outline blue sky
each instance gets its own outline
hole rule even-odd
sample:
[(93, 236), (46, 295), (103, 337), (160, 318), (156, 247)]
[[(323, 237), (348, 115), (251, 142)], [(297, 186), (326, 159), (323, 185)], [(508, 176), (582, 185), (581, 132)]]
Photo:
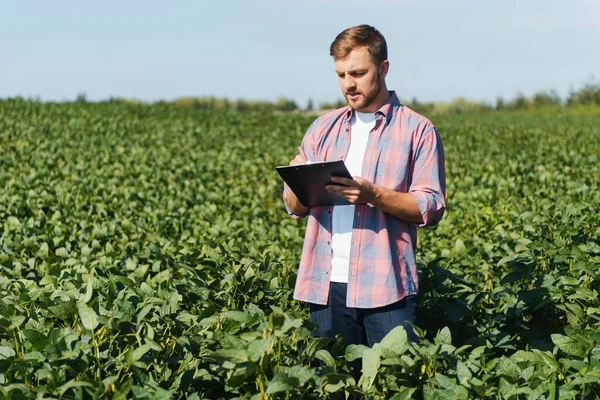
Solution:
[(280, 96), (293, 98), (303, 107), (310, 97), (316, 104), (341, 98), (328, 47), (338, 33), (347, 27), (364, 23), (373, 25), (383, 33), (388, 43), (390, 67), (387, 83), (403, 99), (417, 98), (423, 101), (445, 101), (461, 95), (472, 100), (493, 102), (497, 96), (512, 98), (520, 91), (529, 96), (539, 90), (555, 89), (563, 96), (592, 77), (600, 78), (600, 0), (574, 0), (569, 2), (552, 0), (453, 0), (392, 0), (220, 1), (105, 1), (101, 2), (61, 1), (0, 1), (0, 97), (38, 97), (44, 100), (71, 100), (84, 91), (91, 101), (117, 96), (151, 101), (189, 96), (214, 96), (255, 100), (274, 100)]

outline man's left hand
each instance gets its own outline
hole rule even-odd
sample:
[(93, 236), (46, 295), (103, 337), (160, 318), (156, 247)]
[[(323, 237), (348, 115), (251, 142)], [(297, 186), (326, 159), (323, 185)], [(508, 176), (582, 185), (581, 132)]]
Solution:
[(326, 188), (329, 192), (343, 197), (352, 204), (357, 204), (372, 203), (375, 199), (377, 194), (375, 185), (372, 183), (358, 176), (355, 176), (351, 179), (340, 177), (333, 177), (332, 182), (341, 184), (346, 186), (334, 185), (327, 185)]

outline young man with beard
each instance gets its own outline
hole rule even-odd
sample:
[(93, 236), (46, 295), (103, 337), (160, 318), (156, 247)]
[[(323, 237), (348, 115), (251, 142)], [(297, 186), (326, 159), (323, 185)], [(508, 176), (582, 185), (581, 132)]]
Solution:
[(360, 344), (371, 346), (379, 341), (396, 326), (404, 326), (410, 340), (417, 340), (411, 325), (415, 323), (418, 310), (418, 275), (415, 255), (418, 227), (436, 225), (445, 211), (445, 167), (442, 143), (438, 132), (429, 120), (401, 104), (395, 92), (387, 89), (385, 79), (389, 70), (386, 41), (379, 31), (366, 24), (343, 30), (329, 47), (340, 86), (348, 105), (318, 118), (308, 130), (291, 165), (314, 161), (343, 159), (354, 179), (334, 178), (334, 182), (344, 185), (328, 185), (327, 190), (348, 200), (352, 205), (306, 208), (285, 184), (283, 197), (289, 214), (296, 218), (309, 216), (294, 295), (295, 300), (309, 302), (311, 315), (318, 327), (315, 336), (331, 337), (341, 333), (345, 345)]

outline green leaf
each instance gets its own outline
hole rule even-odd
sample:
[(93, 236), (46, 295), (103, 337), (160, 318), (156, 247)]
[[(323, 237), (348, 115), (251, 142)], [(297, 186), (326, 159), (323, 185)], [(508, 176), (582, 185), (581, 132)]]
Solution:
[(223, 318), (231, 320), (242, 323), (246, 323), (250, 321), (251, 319), (251, 315), (245, 312), (241, 311), (226, 311), (221, 313), (221, 315)]
[(251, 361), (258, 361), (267, 351), (273, 344), (273, 338), (264, 339), (258, 340), (251, 342), (248, 346), (248, 354)]
[(16, 354), (13, 348), (6, 346), (0, 346), (0, 360), (8, 359), (15, 356)]
[(541, 362), (543, 361), (542, 356), (533, 352), (523, 351), (524, 350), (520, 350), (516, 352), (510, 357), (510, 358), (517, 362), (524, 362), (522, 361), (531, 362)]
[(290, 391), (294, 389), (286, 374), (282, 373), (277, 373), (272, 380), (268, 382), (266, 393), (271, 394), (282, 392)]
[(544, 362), (551, 370), (555, 370), (559, 368), (559, 364), (557, 360), (554, 358), (550, 352), (542, 351), (541, 351), (537, 349), (533, 349), (532, 352), (539, 354)]
[[(381, 352), (386, 356), (398, 356), (403, 354), (408, 348), (408, 344), (407, 333), (403, 326), (399, 326), (392, 329), (382, 340), (380, 344), (381, 350), (386, 350)], [(386, 351), (392, 354), (389, 355), (384, 351)]]
[(365, 349), (363, 354), (362, 361), (362, 375), (360, 379), (359, 384), (364, 390), (368, 390), (374, 381), (379, 369), (380, 363), (380, 354), (375, 344), (374, 348), (369, 348)]
[(216, 360), (225, 361), (229, 361), (235, 363), (240, 363), (249, 361), (249, 355), (246, 351), (242, 350), (235, 350), (224, 349), (218, 350), (210, 353), (210, 357)]
[(364, 352), (368, 349), (368, 347), (363, 345), (349, 345), (346, 349), (345, 353), (345, 357), (346, 361), (350, 362), (363, 357)]
[(315, 376), (315, 371), (307, 366), (300, 366), (296, 365), (289, 368), (287, 372), (288, 377), (293, 379), (297, 381), (297, 386), (303, 387), (309, 380)]
[(82, 299), (83, 302), (87, 304), (92, 298), (93, 292), (93, 286), (94, 280), (93, 275), (91, 272), (88, 276), (86, 286), (86, 292)]
[(132, 363), (133, 363), (137, 361), (145, 355), (148, 351), (152, 349), (152, 346), (149, 344), (144, 344), (139, 347), (138, 347), (133, 351), (132, 358)]
[(333, 340), (331, 338), (323, 337), (313, 337), (309, 339), (308, 344), (305, 349), (304, 353), (309, 357), (314, 357), (314, 356), (318, 350), (323, 349)]
[(392, 400), (410, 400), (414, 398), (414, 393), (416, 390), (416, 388), (412, 388), (401, 386), (403, 387), (400, 387), (396, 394), (395, 394), (389, 399)]
[(255, 276), (255, 272), (253, 268), (250, 266), (248, 266), (245, 271), (244, 276), (245, 280), (248, 280), (254, 277)]
[(447, 389), (433, 388), (427, 385), (423, 385), (423, 398), (429, 400), (450, 400), (467, 399), (468, 397), (459, 389), (465, 390), (464, 388), (458, 387), (455, 389)]
[(69, 254), (67, 249), (63, 247), (61, 247), (57, 249), (56, 248), (55, 255), (62, 258), (68, 258), (68, 254)]
[(456, 374), (458, 378), (460, 384), (466, 387), (470, 387), (470, 381), (472, 378), (472, 374), (468, 367), (461, 361), (459, 359), (457, 362)]
[(454, 249), (455, 253), (459, 254), (463, 254), (467, 252), (466, 246), (465, 246), (463, 241), (460, 239), (456, 239)]
[(179, 294), (176, 290), (170, 295), (169, 300), (169, 309), (171, 314), (173, 314), (177, 312), (179, 308)]
[(324, 375), (322, 381), (323, 390), (328, 393), (333, 393), (338, 391), (344, 387), (351, 385), (356, 385), (354, 379), (346, 374), (338, 373), (330, 373)]
[(456, 390), (455, 389), (457, 385), (454, 379), (451, 378), (441, 373), (436, 373), (434, 377), (434, 379), (438, 384), (441, 388), (447, 389)]
[(521, 375), (522, 379), (526, 381), (526, 382), (530, 381), (533, 376), (534, 376), (535, 368), (533, 365), (521, 371)]
[(84, 381), (79, 381), (71, 380), (64, 384), (58, 388), (59, 394), (59, 396), (63, 396), (65, 393), (71, 389), (76, 388), (81, 388), (85, 387), (94, 388), (94, 386), (92, 383)]
[(33, 329), (23, 329), (23, 333), (27, 339), (27, 341), (35, 350), (42, 351), (46, 345), (48, 341), (47, 337), (43, 333)]
[(26, 362), (30, 362), (39, 363), (43, 362), (47, 359), (46, 358), (43, 354), (38, 351), (34, 351), (26, 353), (25, 353), (23, 357)]
[(319, 349), (315, 354), (315, 358), (320, 360), (324, 362), (325, 365), (335, 370), (336, 372), (336, 364), (334, 359), (330, 353), (327, 350), (323, 349)]
[(47, 243), (42, 243), (41, 247), (40, 245), (39, 254), (40, 258), (45, 259), (47, 259), (49, 255), (49, 247)]
[(9, 327), (9, 329), (14, 329), (20, 327), (25, 322), (26, 318), (24, 315), (14, 315), (10, 317), (10, 321), (11, 323)]
[(578, 342), (567, 336), (562, 335), (558, 334), (552, 334), (551, 337), (553, 343), (560, 349), (564, 352), (569, 355), (578, 357), (582, 357), (586, 355), (586, 350), (582, 344)]
[(448, 327), (443, 327), (438, 333), (435, 338), (435, 343), (440, 344), (444, 344), (451, 345), (452, 343), (452, 339), (450, 331)]
[(97, 315), (93, 309), (82, 302), (77, 302), (78, 313), (81, 319), (83, 325), (85, 329), (92, 330), (96, 329), (99, 324)]
[(276, 331), (276, 335), (279, 336), (285, 337), (289, 335), (291, 331), (294, 331), (302, 325), (303, 321), (299, 318), (293, 318), (286, 314), (285, 314), (284, 318), (284, 322), (282, 326)]
[(139, 325), (144, 321), (144, 319), (149, 312), (156, 306), (154, 305), (147, 305), (140, 311), (136, 317), (136, 324)]
[(9, 216), (6, 221), (9, 232), (10, 231), (18, 229), (21, 225), (21, 224), (18, 218), (13, 216)]
[(499, 364), (499, 369), (500, 373), (511, 378), (515, 380), (519, 378), (519, 369), (515, 362), (510, 359), (511, 358), (502, 357)]

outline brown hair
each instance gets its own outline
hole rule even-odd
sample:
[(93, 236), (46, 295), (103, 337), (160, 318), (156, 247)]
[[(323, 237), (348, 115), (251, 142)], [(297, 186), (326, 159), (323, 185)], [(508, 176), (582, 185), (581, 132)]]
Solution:
[(355, 48), (361, 46), (366, 46), (371, 56), (376, 64), (380, 64), (387, 59), (387, 45), (385, 39), (381, 33), (372, 26), (363, 24), (346, 29), (336, 36), (330, 47), (330, 55), (337, 59), (344, 58)]

